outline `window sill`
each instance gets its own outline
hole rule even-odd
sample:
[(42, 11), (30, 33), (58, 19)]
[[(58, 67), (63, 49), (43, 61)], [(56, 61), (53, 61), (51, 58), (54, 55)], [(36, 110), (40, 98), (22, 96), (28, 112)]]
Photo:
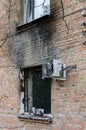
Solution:
[(21, 121), (25, 121), (37, 123), (50, 124), (52, 121), (52, 117), (50, 115), (46, 114), (44, 116), (40, 116), (27, 114), (19, 114), (18, 117)]
[(46, 15), (38, 19), (36, 19), (30, 22), (25, 24), (19, 25), (16, 27), (16, 33), (18, 34), (27, 30), (28, 29), (33, 27), (40, 23), (42, 22), (40, 21), (43, 21), (44, 19), (44, 21), (48, 19), (49, 19), (50, 15)]

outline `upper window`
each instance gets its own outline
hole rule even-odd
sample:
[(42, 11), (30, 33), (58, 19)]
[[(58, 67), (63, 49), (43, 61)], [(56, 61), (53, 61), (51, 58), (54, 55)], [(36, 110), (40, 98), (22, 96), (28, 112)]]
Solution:
[(46, 16), (44, 15), (49, 15), (50, 13), (50, 0), (22, 0), (22, 12), (23, 16), (22, 19), (23, 17), (22, 21), (23, 19), (23, 24), (30, 22), (41, 17)]

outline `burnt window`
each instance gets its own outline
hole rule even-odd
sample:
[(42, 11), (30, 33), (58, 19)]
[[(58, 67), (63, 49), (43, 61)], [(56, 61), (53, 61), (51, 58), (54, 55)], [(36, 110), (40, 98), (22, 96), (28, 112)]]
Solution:
[(32, 112), (32, 108), (39, 109), (43, 109), (44, 111), (44, 113), (51, 113), (51, 80), (49, 79), (44, 79), (43, 81), (42, 76), (42, 72), (41, 68), (38, 68), (30, 70), (25, 70), (24, 73), (25, 77), (24, 75), (25, 82), (24, 80), (25, 84), (25, 92), (24, 97), (25, 101), (24, 106), (25, 112), (30, 112), (30, 113)]
[(22, 24), (24, 24), (32, 21), (37, 19), (46, 15), (49, 15), (50, 13), (50, 0), (21, 0), (21, 4), (22, 14)]

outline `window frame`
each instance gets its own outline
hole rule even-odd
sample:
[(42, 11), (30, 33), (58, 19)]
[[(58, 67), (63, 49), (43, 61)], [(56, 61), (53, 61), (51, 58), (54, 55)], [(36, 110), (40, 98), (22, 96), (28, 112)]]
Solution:
[[(42, 71), (42, 66), (38, 66), (33, 68), (26, 69), (24, 70), (24, 83), (25, 84), (24, 87), (26, 88), (24, 89), (24, 99), (25, 99), (24, 110), (25, 112), (29, 112), (28, 107), (29, 107), (29, 104), (28, 104), (28, 78), (27, 77), (28, 77), (28, 73), (32, 71), (33, 72), (33, 71), (37, 71), (37, 70), (39, 71), (39, 70)], [(50, 106), (50, 113), (47, 113), (47, 114), (50, 114), (51, 113), (51, 79), (49, 79), (50, 80), (49, 82), (50, 82), (50, 105), (49, 106)], [(32, 99), (35, 96), (32, 94)], [(33, 80), (32, 81), (33, 82)], [(48, 79), (47, 79), (48, 80)], [(46, 82), (46, 81), (45, 82)], [(47, 81), (48, 82), (48, 81)], [(33, 88), (32, 89), (33, 89)]]
[[(46, 124), (51, 124), (52, 122), (52, 114), (45, 114), (42, 116), (38, 116), (30, 113), (26, 111), (25, 110), (24, 105), (25, 107), (25, 98), (24, 100), (25, 95), (25, 79), (24, 81), (25, 75), (25, 73), (24, 72), (28, 70), (28, 71), (33, 69), (33, 68), (37, 69), (38, 68), (43, 68), (41, 67), (43, 66), (39, 65), (35, 67), (33, 66), (28, 68), (24, 68), (20, 69), (20, 73), (19, 76), (20, 74), (19, 78), (20, 76), (20, 88), (21, 92), (20, 95), (21, 93), (20, 97), (21, 95), (20, 102), (20, 111), (18, 115), (17, 116), (20, 120), (21, 121), (27, 121), (37, 123), (35, 122), (39, 123)], [(24, 97), (23, 98), (22, 95), (23, 94)], [(21, 87), (22, 85), (23, 89)], [(24, 84), (21, 84), (22, 83), (24, 83)], [(51, 96), (50, 99), (51, 101)], [(51, 87), (51, 84), (50, 85)]]

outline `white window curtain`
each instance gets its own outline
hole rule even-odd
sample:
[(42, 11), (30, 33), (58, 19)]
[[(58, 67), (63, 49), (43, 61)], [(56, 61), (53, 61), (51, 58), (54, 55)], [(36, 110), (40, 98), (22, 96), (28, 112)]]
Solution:
[(23, 2), (24, 12), (23, 10), (24, 15), (23, 13), (24, 19), (24, 23), (28, 22), (27, 21), (27, 5), (28, 7), (27, 3), (28, 5), (28, 0), (24, 0)]
[(23, 1), (24, 3), (23, 2), (24, 8), (24, 15), (23, 13), (24, 17), (24, 23), (26, 23), (32, 21), (32, 12), (31, 3), (32, 5), (31, 0), (25, 0)]
[(33, 4), (33, 0), (26, 0), (28, 1), (27, 4), (27, 22), (28, 22), (32, 21), (32, 17), (33, 11), (32, 13)]

